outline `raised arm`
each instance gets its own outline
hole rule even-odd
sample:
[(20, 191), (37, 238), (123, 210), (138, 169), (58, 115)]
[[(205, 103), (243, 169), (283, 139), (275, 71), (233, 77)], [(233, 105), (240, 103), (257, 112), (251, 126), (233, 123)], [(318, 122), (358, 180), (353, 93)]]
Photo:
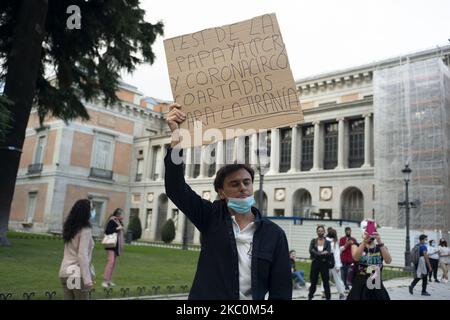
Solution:
[(185, 182), (182, 163), (176, 164), (173, 160), (172, 154), (176, 152), (180, 152), (179, 156), (181, 159), (182, 151), (178, 148), (173, 149), (180, 141), (178, 134), (179, 125), (187, 119), (185, 115), (181, 110), (181, 106), (177, 104), (172, 104), (169, 108), (170, 110), (167, 116), (167, 123), (172, 133), (171, 149), (169, 148), (165, 157), (165, 186), (166, 194), (169, 198), (189, 219), (197, 228), (201, 232), (205, 232), (210, 221), (213, 204), (209, 201), (203, 199), (190, 188)]

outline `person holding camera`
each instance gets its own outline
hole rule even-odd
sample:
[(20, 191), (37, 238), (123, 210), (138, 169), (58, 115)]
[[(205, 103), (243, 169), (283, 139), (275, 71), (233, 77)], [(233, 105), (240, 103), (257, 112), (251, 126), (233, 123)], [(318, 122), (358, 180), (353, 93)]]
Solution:
[(357, 262), (356, 269), (356, 274), (350, 291), (346, 300), (390, 300), (389, 294), (383, 284), (382, 275), (383, 263), (391, 264), (392, 259), (388, 250), (382, 241), (379, 233), (377, 233), (375, 226), (375, 221), (366, 219), (361, 224), (363, 232), (363, 239), (359, 245), (355, 244), (352, 245), (352, 257)]

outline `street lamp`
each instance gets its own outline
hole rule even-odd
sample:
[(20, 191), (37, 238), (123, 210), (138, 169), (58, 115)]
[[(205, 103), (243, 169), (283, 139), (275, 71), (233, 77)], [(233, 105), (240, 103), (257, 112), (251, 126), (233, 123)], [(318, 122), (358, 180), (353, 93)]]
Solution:
[(405, 267), (409, 268), (411, 260), (410, 259), (410, 244), (409, 229), (410, 225), (409, 216), (410, 212), (411, 204), (409, 201), (409, 187), (410, 177), (412, 170), (410, 169), (408, 164), (405, 164), (405, 166), (402, 170), (403, 176), (404, 174), (405, 190), (405, 201), (401, 202), (398, 203), (400, 207), (405, 207), (405, 213), (406, 219), (405, 219), (406, 229), (406, 233), (405, 254)]

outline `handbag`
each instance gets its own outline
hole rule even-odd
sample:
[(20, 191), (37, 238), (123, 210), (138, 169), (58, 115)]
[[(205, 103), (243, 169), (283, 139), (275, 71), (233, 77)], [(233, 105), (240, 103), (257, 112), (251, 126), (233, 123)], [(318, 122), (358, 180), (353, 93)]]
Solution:
[(113, 233), (111, 234), (105, 235), (102, 241), (102, 245), (106, 248), (115, 248), (117, 244), (118, 235), (117, 233)]

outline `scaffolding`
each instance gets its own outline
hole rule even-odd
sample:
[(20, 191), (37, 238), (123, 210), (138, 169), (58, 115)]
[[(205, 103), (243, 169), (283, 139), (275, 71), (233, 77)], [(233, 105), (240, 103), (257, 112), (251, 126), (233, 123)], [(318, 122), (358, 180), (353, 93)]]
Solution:
[(406, 63), (396, 67), (374, 71), (374, 98), (375, 186), (376, 192), (375, 207), (377, 220), (384, 226), (405, 227), (405, 209), (399, 208), (398, 203), (405, 200), (405, 184), (402, 170), (407, 163), (412, 170), (409, 192), (409, 198), (417, 207), (410, 209), (410, 228), (418, 230), (450, 230), (450, 174), (449, 170), (450, 148), (449, 142), (450, 118), (450, 71), (440, 58), (435, 58), (413, 63)]

